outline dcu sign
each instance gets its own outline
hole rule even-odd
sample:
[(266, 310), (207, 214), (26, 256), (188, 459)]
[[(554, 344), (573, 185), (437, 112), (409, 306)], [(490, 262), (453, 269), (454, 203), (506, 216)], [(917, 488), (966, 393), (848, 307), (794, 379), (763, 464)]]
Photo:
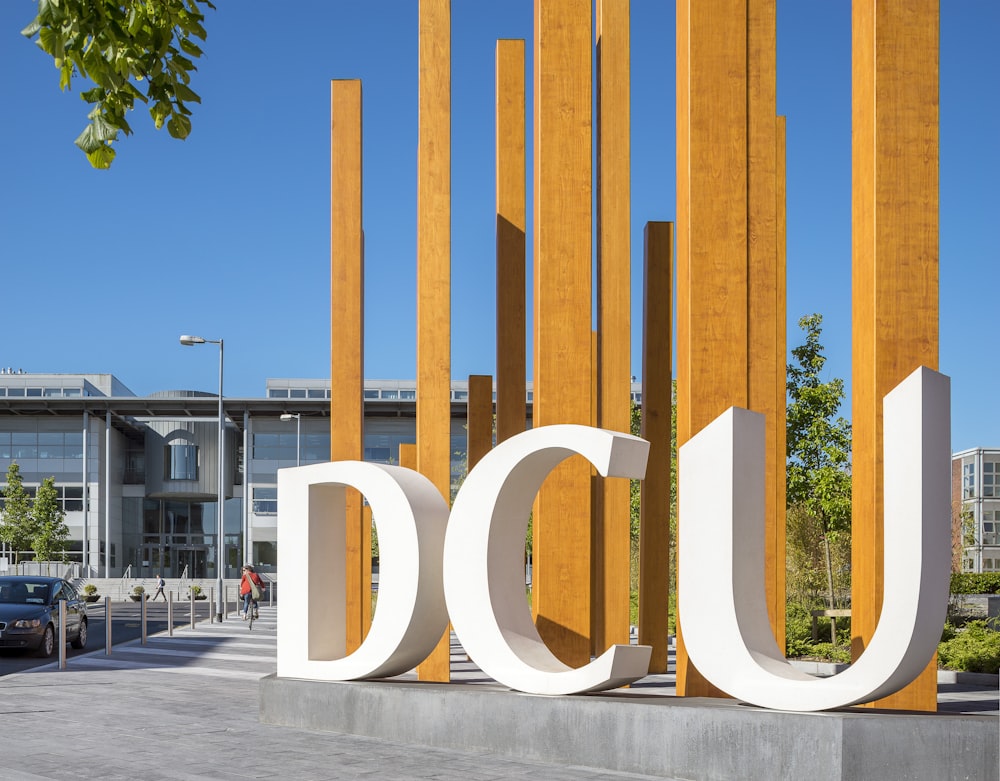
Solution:
[[(643, 478), (649, 443), (630, 435), (577, 425), (558, 425), (529, 430), (496, 446), (468, 475), (450, 511), (437, 489), (422, 475), (401, 467), (352, 461), (334, 462), (280, 470), (278, 542), (284, 599), (278, 630), (278, 677), (338, 681), (386, 678), (411, 670), (431, 652), (450, 621), (465, 650), (486, 675), (515, 690), (547, 696), (613, 689), (646, 676), (651, 647), (614, 645), (586, 666), (574, 669), (557, 660), (539, 636), (524, 597), (523, 542), (533, 499), (549, 471), (569, 456), (581, 454), (604, 476)], [(761, 415), (732, 407), (684, 445), (679, 451), (679, 606), (688, 654), (706, 679), (731, 696), (762, 707), (810, 712), (867, 702), (897, 692), (918, 676), (934, 653), (945, 617), (950, 569), (950, 392), (948, 378), (922, 366), (884, 398), (884, 595), (879, 626), (861, 657), (844, 672), (822, 680), (796, 670), (784, 657), (771, 632), (764, 597), (764, 427)], [(379, 604), (367, 636), (356, 651), (345, 655), (345, 487), (357, 488), (367, 499), (378, 522), (381, 562)]]

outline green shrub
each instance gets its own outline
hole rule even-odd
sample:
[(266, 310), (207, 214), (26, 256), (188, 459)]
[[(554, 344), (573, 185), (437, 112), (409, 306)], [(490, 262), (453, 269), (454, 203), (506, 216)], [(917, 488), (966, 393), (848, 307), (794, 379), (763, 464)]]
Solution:
[(938, 649), (939, 666), (951, 670), (997, 674), (1000, 670), (1000, 633), (990, 628), (987, 620), (970, 621), (963, 630), (955, 634), (953, 638), (939, 644)]
[(794, 639), (786, 641), (786, 647), (785, 654), (787, 658), (793, 658), (811, 656), (813, 648), (811, 643), (805, 640), (799, 639)]
[(83, 586), (83, 593), (88, 596), (96, 594), (98, 590), (96, 585), (92, 584), (93, 583), (89, 583)]
[(1000, 572), (986, 572), (984, 573), (955, 573), (951, 574), (950, 593), (955, 594), (1000, 594)]
[(832, 662), (841, 663), (851, 663), (851, 654), (850, 647), (842, 645), (835, 646), (828, 642), (821, 642), (812, 646), (812, 652), (810, 655), (822, 658)]

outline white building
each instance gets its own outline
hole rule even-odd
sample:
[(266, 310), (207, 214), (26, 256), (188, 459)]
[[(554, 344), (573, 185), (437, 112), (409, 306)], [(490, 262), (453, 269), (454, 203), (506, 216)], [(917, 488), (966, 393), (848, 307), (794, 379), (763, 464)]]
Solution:
[(961, 569), (965, 572), (991, 572), (1000, 571), (1000, 448), (976, 448), (954, 454), (952, 458), (952, 488), (953, 506), (959, 516), (953, 520), (956, 533), (960, 535), (961, 559)]

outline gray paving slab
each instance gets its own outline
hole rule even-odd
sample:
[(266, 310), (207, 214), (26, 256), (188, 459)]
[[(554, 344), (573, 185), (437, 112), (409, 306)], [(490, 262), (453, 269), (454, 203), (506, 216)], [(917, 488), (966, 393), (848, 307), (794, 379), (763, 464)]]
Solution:
[[(296, 779), (322, 781), (329, 779), (385, 779), (389, 781), (530, 778), (558, 781), (649, 777), (570, 766), (559, 767), (535, 762), (521, 762), (483, 753), (421, 748), (356, 737), (264, 725), (257, 721), (259, 678), (276, 671), (276, 608), (264, 608), (251, 633), (240, 620), (187, 628), (149, 638), (147, 647), (136, 641), (114, 647), (111, 657), (101, 652), (79, 657), (62, 672), (55, 664), (0, 678), (0, 734), (4, 735), (5, 750), (0, 776), (5, 781), (50, 781), (69, 779), (168, 781), (233, 781), (245, 779)], [(53, 741), (53, 725), (66, 718), (80, 739)]]
[[(482, 752), (425, 748), (339, 734), (261, 724), (258, 719), (260, 678), (275, 672), (277, 608), (264, 608), (251, 633), (241, 619), (186, 628), (150, 637), (145, 647), (138, 640), (114, 647), (111, 657), (102, 651), (73, 659), (63, 672), (54, 664), (0, 678), (0, 728), (4, 749), (0, 777), (6, 781), (54, 781), (64, 779), (142, 779), (146, 781), (234, 781), (238, 779), (385, 779), (389, 781), (530, 778), (557, 781), (600, 779), (644, 779), (648, 776), (506, 758)], [(951, 684), (940, 686), (943, 711), (997, 714), (1000, 696), (995, 686)], [(467, 660), (460, 645), (452, 644), (454, 677), (472, 683), (495, 684)], [(644, 694), (673, 695), (673, 674), (646, 678), (636, 687)], [(53, 729), (62, 722), (70, 725), (68, 730)]]

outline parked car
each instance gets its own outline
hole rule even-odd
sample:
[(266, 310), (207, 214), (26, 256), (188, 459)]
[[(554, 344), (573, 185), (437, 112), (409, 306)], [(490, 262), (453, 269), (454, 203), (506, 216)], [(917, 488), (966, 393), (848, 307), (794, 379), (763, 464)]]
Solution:
[(74, 649), (85, 648), (87, 640), (87, 625), (86, 608), (70, 582), (59, 577), (0, 576), (0, 648), (33, 649), (39, 657), (50, 657), (55, 650), (59, 631), (59, 601), (66, 601), (66, 637)]

